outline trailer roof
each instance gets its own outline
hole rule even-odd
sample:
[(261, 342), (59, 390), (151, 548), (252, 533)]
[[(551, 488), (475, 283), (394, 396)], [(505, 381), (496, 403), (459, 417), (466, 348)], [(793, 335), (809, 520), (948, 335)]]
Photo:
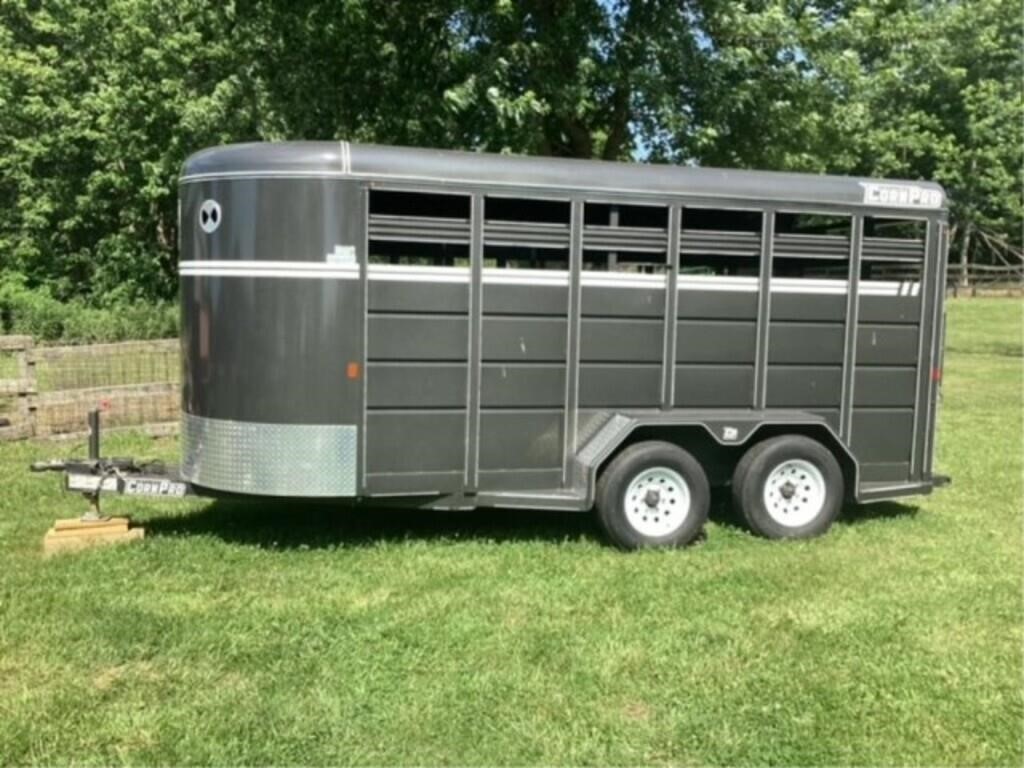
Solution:
[(942, 186), (930, 182), (776, 172), (690, 167), (669, 165), (491, 154), (486, 153), (357, 144), (336, 141), (233, 144), (207, 149), (189, 156), (183, 167), (180, 182), (229, 177), (292, 177), (345, 176), (413, 183), (470, 184), (540, 188), (664, 196), (683, 194), (703, 198), (732, 198), (773, 203), (799, 202), (891, 208), (916, 211), (945, 209), (947, 202)]

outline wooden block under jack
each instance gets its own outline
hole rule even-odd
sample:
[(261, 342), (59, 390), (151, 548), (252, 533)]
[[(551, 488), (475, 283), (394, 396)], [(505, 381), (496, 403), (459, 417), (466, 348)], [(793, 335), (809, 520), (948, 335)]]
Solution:
[(124, 516), (97, 520), (69, 519), (57, 520), (44, 537), (44, 555), (51, 555), (68, 551), (76, 551), (92, 546), (136, 540), (144, 538), (144, 528), (131, 526), (129, 519)]

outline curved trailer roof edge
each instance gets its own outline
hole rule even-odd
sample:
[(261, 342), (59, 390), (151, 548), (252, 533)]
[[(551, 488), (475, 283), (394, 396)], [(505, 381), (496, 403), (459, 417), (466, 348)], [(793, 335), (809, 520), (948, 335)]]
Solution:
[(190, 156), (183, 165), (180, 183), (219, 178), (244, 177), (365, 177), (417, 183), (442, 183), (584, 190), (647, 195), (690, 195), (696, 197), (754, 199), (780, 203), (813, 201), (833, 205), (881, 207), (905, 211), (942, 212), (948, 202), (943, 188), (934, 182), (731, 169), (513, 155), (321, 141), (235, 144), (205, 149)]

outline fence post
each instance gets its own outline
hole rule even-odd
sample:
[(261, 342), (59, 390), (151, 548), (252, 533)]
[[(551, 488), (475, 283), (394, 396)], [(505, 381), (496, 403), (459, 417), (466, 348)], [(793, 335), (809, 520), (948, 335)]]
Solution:
[(26, 437), (35, 437), (37, 433), (37, 408), (36, 397), (38, 390), (37, 370), (34, 349), (34, 339), (26, 336), (26, 341), (22, 349), (18, 352), (19, 362), (19, 376), (27, 384), (20, 393), (21, 405), (20, 409), (26, 432)]
[(37, 383), (34, 363), (32, 359), (33, 339), (28, 336), (0, 336), (0, 351), (11, 354), (14, 360), (16, 377), (0, 381), (0, 391), (3, 395), (14, 398), (13, 407), (9, 414), (11, 418), (7, 420), (5, 438), (30, 437), (35, 435), (35, 422)]

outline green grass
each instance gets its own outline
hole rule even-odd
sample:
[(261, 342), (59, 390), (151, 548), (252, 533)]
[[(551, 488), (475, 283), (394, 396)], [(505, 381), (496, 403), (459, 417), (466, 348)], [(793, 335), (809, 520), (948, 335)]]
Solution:
[[(827, 537), (809, 542), (774, 543), (752, 538), (718, 508), (704, 543), (684, 551), (623, 554), (602, 545), (588, 516), (511, 512), (449, 513), (371, 512), (219, 502), (111, 501), (108, 510), (130, 514), (148, 526), (144, 543), (42, 560), (40, 538), (54, 519), (80, 513), (81, 500), (58, 492), (55, 477), (29, 476), (24, 467), (33, 459), (85, 450), (67, 443), (7, 445), (0, 460), (0, 763), (674, 764), (694, 763), (1022, 765), (1022, 303), (995, 299), (952, 303), (938, 465), (955, 483), (928, 498), (851, 509)], [(128, 436), (110, 440), (110, 453), (175, 455), (175, 443)]]

